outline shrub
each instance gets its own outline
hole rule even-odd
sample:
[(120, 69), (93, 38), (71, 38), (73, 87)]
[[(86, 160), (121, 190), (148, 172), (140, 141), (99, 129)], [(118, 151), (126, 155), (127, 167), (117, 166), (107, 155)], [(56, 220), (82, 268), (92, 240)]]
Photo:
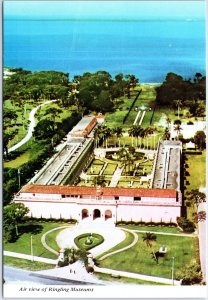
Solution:
[(87, 266), (86, 269), (88, 273), (93, 273), (94, 272), (94, 268), (90, 266)]
[(60, 261), (59, 259), (57, 266), (59, 267), (63, 267), (68, 265), (69, 264), (68, 259), (68, 258), (63, 261)]
[(202, 281), (202, 275), (200, 265), (196, 263), (193, 263), (189, 265), (184, 267), (184, 268), (176, 273), (176, 279), (182, 279), (182, 285), (191, 285), (199, 283)]
[(195, 124), (191, 121), (188, 121), (187, 124), (188, 125), (192, 125)]
[(178, 119), (174, 121), (174, 125), (181, 125), (181, 120), (178, 120)]
[(195, 231), (195, 226), (193, 222), (183, 217), (178, 217), (177, 219), (178, 225), (182, 228), (184, 232), (191, 233)]

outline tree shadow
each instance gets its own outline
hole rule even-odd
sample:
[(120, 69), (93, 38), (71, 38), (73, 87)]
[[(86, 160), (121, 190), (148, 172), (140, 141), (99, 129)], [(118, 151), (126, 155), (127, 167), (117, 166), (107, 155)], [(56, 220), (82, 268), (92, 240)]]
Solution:
[(30, 233), (34, 235), (41, 233), (43, 229), (43, 226), (38, 224), (29, 224), (25, 225), (19, 226), (18, 230), (20, 235), (26, 233)]

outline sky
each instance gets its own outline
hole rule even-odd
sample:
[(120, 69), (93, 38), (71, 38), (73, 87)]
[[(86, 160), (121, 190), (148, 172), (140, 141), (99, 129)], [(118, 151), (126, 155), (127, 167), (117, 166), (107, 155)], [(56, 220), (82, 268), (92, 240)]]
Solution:
[(169, 0), (157, 1), (83, 1), (29, 1), (14, 1), (4, 0), (4, 13), (5, 17), (42, 17), (53, 18), (57, 17), (70, 18), (87, 18), (92, 17), (97, 18), (101, 17), (108, 18), (116, 17), (115, 18), (159, 18), (167, 17), (170, 18), (205, 18), (205, 1), (198, 0), (194, 1), (189, 0), (187, 1), (173, 1)]

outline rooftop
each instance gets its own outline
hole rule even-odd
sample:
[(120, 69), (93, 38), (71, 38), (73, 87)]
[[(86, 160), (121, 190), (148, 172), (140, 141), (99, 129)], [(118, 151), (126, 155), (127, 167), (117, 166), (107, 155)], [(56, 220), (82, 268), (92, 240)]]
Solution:
[(32, 184), (34, 185), (26, 185), (21, 189), (20, 193), (31, 193), (52, 194), (75, 195), (92, 195), (115, 196), (138, 197), (172, 198), (176, 198), (176, 190), (172, 189), (153, 189), (135, 188), (131, 188), (101, 187), (98, 188), (94, 187), (89, 187), (67, 186), (44, 185), (38, 185)]

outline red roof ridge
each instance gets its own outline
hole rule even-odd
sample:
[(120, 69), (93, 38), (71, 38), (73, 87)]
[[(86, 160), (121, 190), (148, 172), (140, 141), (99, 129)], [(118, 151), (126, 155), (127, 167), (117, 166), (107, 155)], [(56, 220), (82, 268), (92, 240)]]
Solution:
[[(28, 184), (23, 187), (20, 191), (20, 193), (33, 193), (54, 194), (77, 195), (97, 195), (98, 187), (71, 186), (66, 186), (48, 185), (44, 185)], [(163, 198), (176, 197), (176, 190), (172, 189), (157, 189), (133, 188), (111, 187), (100, 187), (99, 190), (99, 194), (102, 194), (104, 196), (122, 196), (131, 197), (135, 196), (152, 197), (161, 197)]]

